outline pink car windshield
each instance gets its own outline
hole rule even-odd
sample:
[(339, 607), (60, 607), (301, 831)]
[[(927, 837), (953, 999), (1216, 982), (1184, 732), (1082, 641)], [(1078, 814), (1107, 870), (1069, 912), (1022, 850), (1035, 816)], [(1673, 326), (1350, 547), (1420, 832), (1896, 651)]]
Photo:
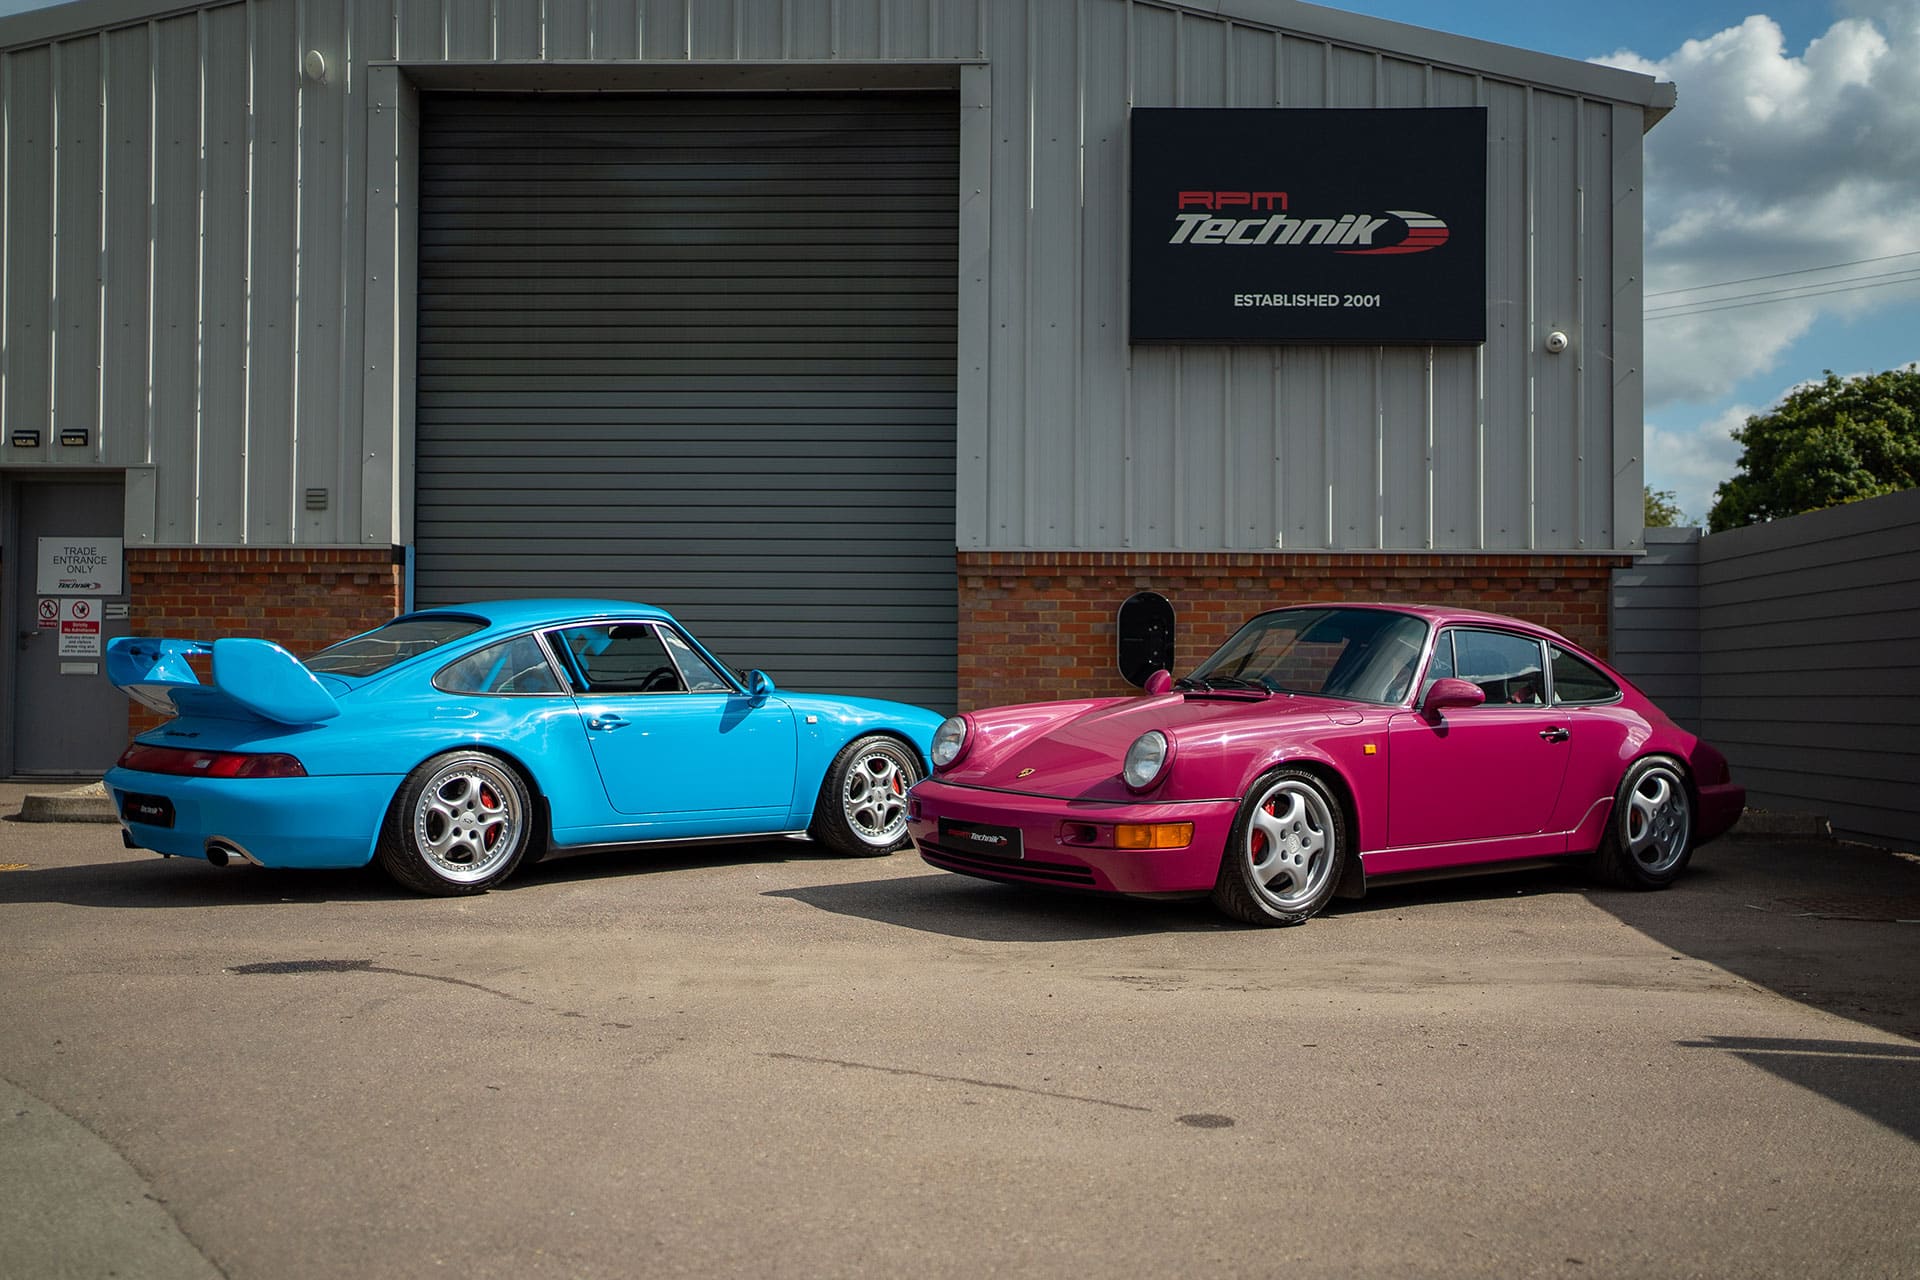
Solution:
[(1412, 686), (1427, 639), (1428, 625), (1422, 618), (1382, 610), (1341, 608), (1277, 610), (1252, 619), (1182, 683), (1183, 687), (1246, 689), (1325, 696), (1388, 704), (1402, 702)]

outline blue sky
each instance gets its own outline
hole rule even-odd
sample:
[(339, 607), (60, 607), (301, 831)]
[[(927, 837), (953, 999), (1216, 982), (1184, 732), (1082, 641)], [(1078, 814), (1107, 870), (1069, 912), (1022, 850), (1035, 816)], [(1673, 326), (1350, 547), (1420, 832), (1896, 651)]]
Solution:
[[(1542, 3), (1530, 0), (1334, 0), (1333, 7), (1574, 58), (1630, 67), (1676, 83), (1679, 107), (1647, 136), (1647, 483), (1676, 494), (1683, 512), (1703, 524), (1716, 485), (1734, 474), (1739, 451), (1727, 432), (1827, 368), (1843, 374), (1889, 369), (1920, 358), (1920, 0), (1611, 0), (1603, 4)], [(0, 0), (0, 14), (45, 6), (35, 0)]]

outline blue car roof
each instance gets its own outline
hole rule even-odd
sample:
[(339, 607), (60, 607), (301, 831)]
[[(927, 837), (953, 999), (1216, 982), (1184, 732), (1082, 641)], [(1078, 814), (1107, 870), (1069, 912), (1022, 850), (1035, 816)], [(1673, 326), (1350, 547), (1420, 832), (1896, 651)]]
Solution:
[(482, 618), (497, 626), (530, 626), (559, 621), (611, 616), (666, 620), (672, 620), (670, 614), (659, 607), (637, 602), (595, 598), (533, 598), (506, 600), (483, 601), (418, 609), (403, 616), (413, 618), (446, 615), (462, 615)]

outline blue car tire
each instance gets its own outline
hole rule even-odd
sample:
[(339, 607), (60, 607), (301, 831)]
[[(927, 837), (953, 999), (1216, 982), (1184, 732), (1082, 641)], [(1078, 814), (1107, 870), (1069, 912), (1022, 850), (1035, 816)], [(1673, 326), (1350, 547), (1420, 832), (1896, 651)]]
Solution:
[(479, 893), (505, 880), (519, 866), (533, 840), (532, 827), (538, 811), (519, 772), (501, 758), (481, 751), (463, 750), (436, 755), (413, 770), (401, 786), (383, 824), (375, 859), (398, 884), (426, 895), (447, 896)]
[(907, 790), (924, 775), (916, 752), (906, 744), (888, 735), (872, 734), (855, 740), (838, 753), (826, 773), (809, 828), (811, 839), (844, 856), (885, 856), (907, 845)]

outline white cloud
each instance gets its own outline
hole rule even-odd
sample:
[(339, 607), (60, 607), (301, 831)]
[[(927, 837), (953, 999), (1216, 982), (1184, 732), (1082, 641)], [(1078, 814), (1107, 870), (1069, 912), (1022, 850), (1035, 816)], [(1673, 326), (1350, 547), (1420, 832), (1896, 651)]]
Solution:
[[(1760, 14), (1655, 61), (1625, 50), (1600, 60), (1676, 83), (1678, 108), (1647, 135), (1648, 408), (1718, 399), (1746, 378), (1771, 370), (1782, 352), (1823, 317), (1854, 315), (1920, 295), (1920, 256), (1683, 294), (1670, 291), (1920, 250), (1920, 0), (1850, 0), (1845, 16), (1795, 56), (1775, 20)], [(1832, 287), (1846, 277), (1880, 277), (1904, 269), (1917, 274), (1913, 281), (1691, 315), (1658, 315), (1662, 307), (1777, 289)]]
[(1735, 405), (1692, 427), (1665, 427), (1649, 420), (1645, 427), (1646, 473), (1648, 488), (1674, 493), (1676, 503), (1691, 523), (1704, 527), (1718, 485), (1735, 474), (1741, 447), (1732, 439), (1731, 432), (1744, 424), (1748, 417), (1763, 410), (1755, 406)]

